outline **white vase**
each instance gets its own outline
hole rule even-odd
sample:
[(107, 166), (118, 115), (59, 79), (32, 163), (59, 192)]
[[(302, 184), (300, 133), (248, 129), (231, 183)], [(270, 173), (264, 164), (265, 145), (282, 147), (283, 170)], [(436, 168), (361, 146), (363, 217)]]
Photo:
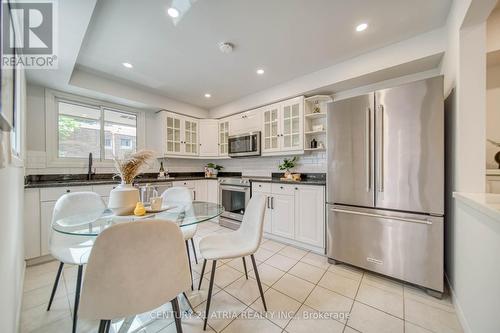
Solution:
[(128, 215), (132, 215), (138, 201), (140, 201), (139, 190), (131, 184), (122, 183), (112, 190), (109, 197), (108, 208), (112, 210), (114, 214), (120, 216)]

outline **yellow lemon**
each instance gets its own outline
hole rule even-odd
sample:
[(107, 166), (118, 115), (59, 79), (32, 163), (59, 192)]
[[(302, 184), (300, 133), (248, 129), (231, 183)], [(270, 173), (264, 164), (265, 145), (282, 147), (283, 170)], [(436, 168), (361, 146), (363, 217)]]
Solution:
[(145, 215), (146, 211), (144, 206), (142, 202), (137, 202), (136, 206), (134, 210), (134, 215), (139, 216)]

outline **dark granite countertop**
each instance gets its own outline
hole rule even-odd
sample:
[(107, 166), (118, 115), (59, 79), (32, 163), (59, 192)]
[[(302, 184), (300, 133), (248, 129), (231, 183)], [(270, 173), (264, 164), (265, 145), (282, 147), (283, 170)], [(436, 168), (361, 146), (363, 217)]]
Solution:
[[(110, 184), (118, 184), (121, 182), (117, 179), (113, 179), (114, 174), (99, 174), (93, 175), (93, 180), (87, 180), (87, 174), (74, 174), (72, 175), (31, 175), (25, 177), (25, 188), (41, 188), (56, 187), (79, 186), (105, 185)], [(293, 184), (313, 185), (326, 186), (326, 174), (322, 173), (316, 173), (302, 174), (302, 181), (291, 181), (279, 180), (283, 173), (273, 173), (271, 177), (254, 177), (250, 176), (246, 177), (252, 182), (278, 183)], [(203, 172), (195, 172), (193, 173), (170, 173), (170, 177), (165, 179), (158, 179), (155, 173), (150, 173), (144, 174), (134, 180), (134, 184), (163, 183), (175, 181), (185, 181), (207, 179), (218, 179), (216, 178), (205, 178)], [(231, 172), (221, 172), (218, 177), (241, 177), (241, 173)]]
[(311, 185), (326, 186), (326, 173), (317, 173), (301, 174), (302, 181), (293, 181), (283, 180), (279, 179), (284, 175), (281, 173), (273, 173), (271, 177), (249, 177), (251, 182), (274, 183), (280, 183), (296, 185)]
[[(118, 184), (121, 182), (117, 179), (113, 179), (114, 174), (99, 174), (93, 175), (93, 180), (87, 180), (87, 174), (75, 174), (73, 175), (31, 175), (25, 177), (25, 188), (39, 188), (56, 187), (79, 186), (104, 185), (109, 184)], [(216, 178), (205, 178), (203, 172), (196, 173), (170, 173), (170, 177), (165, 179), (158, 179), (155, 173), (144, 174), (134, 180), (134, 184), (163, 183), (175, 181), (183, 181), (209, 179), (218, 179)], [(235, 176), (241, 176), (241, 173), (220, 173), (220, 177)]]

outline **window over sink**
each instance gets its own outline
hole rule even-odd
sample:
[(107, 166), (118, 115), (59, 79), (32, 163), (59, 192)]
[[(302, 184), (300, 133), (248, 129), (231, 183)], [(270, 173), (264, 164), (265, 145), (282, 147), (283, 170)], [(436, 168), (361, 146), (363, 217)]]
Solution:
[(90, 152), (93, 154), (94, 163), (111, 166), (114, 155), (120, 159), (144, 146), (144, 113), (127, 107), (55, 91), (47, 90), (46, 94), (47, 120), (47, 142), (48, 166), (85, 166)]

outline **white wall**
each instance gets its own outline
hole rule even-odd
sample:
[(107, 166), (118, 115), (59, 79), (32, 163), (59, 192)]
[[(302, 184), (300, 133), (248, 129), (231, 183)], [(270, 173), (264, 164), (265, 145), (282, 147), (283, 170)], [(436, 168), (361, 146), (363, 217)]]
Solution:
[(487, 48), (488, 52), (500, 50), (500, 6), (493, 11), (488, 19), (487, 28)]
[(467, 192), (485, 192), (485, 153), (484, 148), (486, 124), (486, 19), (497, 0), (454, 0), (447, 22), (447, 50), (441, 66), (442, 72), (445, 76), (445, 91), (447, 99), (445, 104), (446, 120), (446, 199), (445, 246), (445, 268), (447, 277), (454, 294), (454, 300), (460, 320), (465, 332), (498, 332), (500, 329), (496, 314), (498, 310), (498, 297), (492, 298), (486, 297), (485, 293), (495, 293), (495, 275), (499, 267), (499, 262), (485, 263), (483, 257), (494, 245), (492, 237), (484, 227), (485, 218), (481, 216), (471, 217), (452, 197), (452, 191)]
[[(500, 142), (500, 65), (487, 68), (487, 98), (486, 102), (487, 108), (486, 137), (497, 142)], [(499, 165), (494, 159), (495, 154), (500, 150), (500, 148), (490, 143), (486, 143), (486, 167), (489, 169), (498, 169)]]
[[(23, 226), (24, 171), (22, 167), (22, 163), (16, 163), (0, 169), (0, 211), (2, 214), (0, 221), (0, 320), (2, 332), (17, 332), (19, 327), (19, 323), (24, 277), (24, 259)], [(22, 95), (21, 102), (21, 117), (24, 118), (24, 95)], [(25, 86), (24, 75), (21, 79), (22, 94), (24, 94), (24, 84)], [(20, 125), (21, 133), (24, 133), (24, 121)], [(1, 132), (0, 135), (8, 136), (10, 134)]]

